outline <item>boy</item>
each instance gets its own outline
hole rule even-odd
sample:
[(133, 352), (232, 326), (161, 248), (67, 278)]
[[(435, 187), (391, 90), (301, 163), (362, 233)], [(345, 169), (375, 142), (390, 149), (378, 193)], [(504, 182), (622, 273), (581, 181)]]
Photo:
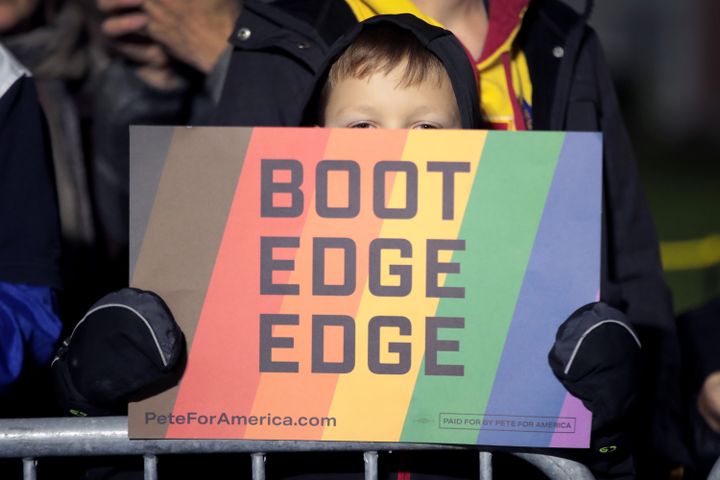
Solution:
[[(247, 104), (231, 110), (237, 115), (253, 114), (253, 122), (235, 118), (231, 124), (273, 125), (280, 120), (269, 121), (262, 116), (275, 111), (268, 104), (285, 107), (288, 112), (281, 112), (282, 125), (297, 124), (294, 108), (298, 104), (311, 105), (306, 111), (305, 123), (332, 127), (457, 128), (477, 128), (481, 125), (476, 78), (468, 54), (453, 36), (444, 30), (432, 27), (416, 20), (394, 20), (387, 17), (366, 22), (353, 30), (341, 43), (333, 48), (330, 61), (338, 67), (318, 69), (316, 44), (305, 42), (293, 43), (303, 55), (302, 69), (284, 72), (293, 75), (281, 90), (268, 95), (254, 94), (250, 88), (236, 98), (248, 99)], [(633, 211), (636, 206), (640, 220), (648, 220), (641, 205), (635, 205), (632, 169), (621, 161), (613, 143), (605, 173), (610, 176), (606, 193), (609, 215), (605, 225), (608, 238), (605, 261), (614, 268), (606, 268), (603, 277), (604, 296), (608, 301), (622, 306), (636, 317), (655, 304), (635, 278), (639, 276), (656, 280), (656, 260), (650, 251), (642, 264), (622, 254), (620, 246), (627, 247), (636, 244), (619, 238), (625, 233), (614, 225), (629, 213), (618, 206)], [(360, 46), (377, 22), (390, 22), (421, 44), (422, 48), (397, 48), (401, 40), (388, 38), (388, 31), (377, 36), (372, 48), (347, 47), (355, 38)], [(259, 49), (266, 48), (268, 43), (259, 40), (257, 24), (251, 27), (239, 23), (238, 51), (258, 59)], [(302, 79), (309, 67), (311, 71), (329, 72), (316, 78), (316, 89), (311, 101), (306, 103)], [(443, 69), (431, 67), (432, 61), (418, 70), (414, 50), (430, 52), (442, 65)], [(551, 127), (571, 129), (594, 129), (589, 122), (574, 122), (584, 116), (566, 114), (569, 123)], [(269, 88), (285, 77), (279, 75), (270, 82), (275, 72), (271, 67), (257, 70), (262, 73), (262, 84)], [(642, 266), (653, 271), (640, 273), (625, 281), (625, 268), (640, 270)], [(448, 476), (453, 476), (451, 471), (459, 462), (444, 462), (439, 468)], [(259, 75), (245, 75), (233, 86), (240, 87), (245, 80), (261, 80)], [(412, 460), (413, 469), (428, 471), (420, 465), (426, 457)], [(543, 105), (539, 97), (536, 112), (547, 113), (548, 105)], [(519, 109), (514, 121), (522, 126), (525, 114)], [(629, 300), (642, 290), (644, 302)], [(394, 102), (400, 95), (411, 93), (401, 102)], [(408, 111), (400, 111), (399, 104), (408, 105)], [(566, 105), (568, 109), (576, 103), (572, 98)], [(622, 269), (614, 264), (621, 261), (626, 262)], [(372, 62), (373, 58), (386, 59), (376, 64)], [(620, 128), (613, 122), (607, 130)], [(482, 103), (488, 95), (482, 88)], [(548, 127), (545, 123), (535, 122), (536, 126)], [(427, 117), (431, 111), (440, 117)], [(275, 58), (280, 50), (272, 49)], [(592, 113), (585, 107), (581, 113)], [(629, 175), (622, 176), (626, 169), (630, 170)], [(269, 469), (278, 464), (271, 461)], [(383, 46), (392, 48), (383, 52)], [(513, 82), (507, 81), (510, 90)], [(635, 321), (642, 326), (645, 322)]]
[[(442, 128), (478, 128), (483, 124), (477, 99), (478, 88), (471, 61), (460, 43), (450, 32), (430, 25), (414, 16), (404, 14), (377, 16), (360, 23), (333, 46), (325, 66), (316, 80), (315, 90), (306, 109), (305, 124), (336, 128), (390, 128), (413, 129)], [(477, 478), (477, 452), (469, 450), (464, 452), (398, 452), (384, 456), (380, 464), (390, 477), (420, 479)], [(315, 478), (319, 476), (316, 465), (323, 462), (328, 469), (321, 478), (352, 478), (352, 471), (359, 473), (350, 456), (346, 462), (339, 453), (334, 461), (328, 460), (329, 456), (316, 462), (304, 459), (300, 462), (284, 462), (274, 458), (268, 464), (269, 478)], [(528, 479), (528, 472), (518, 472), (513, 464), (511, 473)], [(618, 349), (625, 346), (626, 339), (620, 338), (613, 346)], [(610, 333), (628, 336), (622, 330)], [(302, 472), (302, 468), (310, 468), (311, 472)]]
[[(405, 14), (377, 16), (364, 21), (334, 45), (322, 74), (317, 78), (315, 90), (307, 110), (314, 113), (305, 122), (335, 128), (392, 128), (415, 129), (438, 128), (478, 128), (483, 125), (477, 101), (477, 84), (470, 57), (459, 42), (450, 32), (430, 25), (414, 16)], [(579, 356), (589, 357), (588, 366), (605, 372), (585, 374), (582, 367), (576, 367), (573, 373), (563, 372), (567, 359), (557, 355), (557, 351), (570, 350), (583, 342), (564, 334), (559, 335), (554, 351), (554, 368), (561, 381), (593, 410), (596, 441), (614, 444), (619, 453), (595, 459), (590, 453), (581, 460), (590, 463), (602, 477), (630, 478), (632, 470), (622, 424), (634, 395), (638, 349), (638, 340), (626, 324), (626, 329), (607, 328), (595, 330), (594, 340), (602, 351), (611, 345), (615, 352), (593, 356), (591, 346), (579, 351)], [(454, 461), (428, 462), (427, 457), (410, 454), (395, 454), (392, 469), (436, 474), (432, 478), (473, 478), (474, 471), (468, 467), (475, 460)], [(623, 314), (603, 304), (593, 304), (575, 313), (562, 331), (589, 332), (612, 318), (615, 323)], [(412, 478), (426, 478), (413, 473)]]
[(323, 106), (322, 124), (327, 127), (364, 128), (461, 128), (460, 112), (449, 77), (441, 61), (421, 44), (409, 31), (400, 29), (389, 23), (377, 23), (366, 27), (331, 68), (321, 98)]
[(481, 120), (476, 94), (477, 86), (472, 67), (461, 45), (450, 32), (430, 25), (411, 15), (378, 16), (358, 25), (335, 44), (328, 58), (326, 67), (317, 79), (315, 92), (308, 105), (305, 123), (328, 127), (357, 128), (401, 128), (405, 129), (448, 128), (479, 128)]
[[(481, 124), (476, 80), (472, 65), (465, 50), (450, 32), (428, 24), (411, 15), (377, 16), (356, 26), (334, 46), (316, 81), (316, 87), (307, 108), (305, 123), (330, 127), (357, 128), (478, 128)], [(477, 454), (470, 450), (456, 452), (442, 452), (436, 463), (427, 452), (422, 455), (397, 453), (383, 459), (381, 465), (390, 472), (414, 472), (412, 478), (419, 478), (415, 471), (436, 478), (474, 478), (477, 471)], [(286, 472), (281, 469), (295, 462), (281, 462), (276, 459), (268, 463), (269, 477), (295, 477), (299, 472), (293, 468)], [(361, 472), (350, 462), (326, 462), (330, 467), (329, 474)], [(310, 477), (318, 477), (317, 462), (304, 462), (299, 468), (312, 465)]]
[[(411, 14), (377, 16), (358, 24), (334, 44), (316, 80), (315, 89), (306, 109), (304, 124), (335, 128), (357, 128), (442, 129), (480, 128), (482, 121), (477, 94), (477, 83), (471, 62), (461, 44), (451, 32), (428, 24)], [(383, 456), (379, 464), (379, 478), (445, 479), (476, 478), (479, 466), (477, 451), (467, 450), (413, 453), (402, 451)], [(267, 466), (269, 479), (363, 479), (361, 463), (357, 454), (336, 453), (315, 458), (312, 453), (294, 461), (284, 461), (280, 458), (269, 458)]]

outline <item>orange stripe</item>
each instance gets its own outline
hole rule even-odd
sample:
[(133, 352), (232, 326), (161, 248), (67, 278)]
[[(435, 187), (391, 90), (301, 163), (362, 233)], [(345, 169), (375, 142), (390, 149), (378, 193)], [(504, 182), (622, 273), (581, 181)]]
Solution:
[[(300, 362), (299, 374), (264, 373), (262, 377), (253, 408), (253, 414), (262, 415), (269, 413), (296, 417), (325, 416), (330, 408), (339, 374), (311, 374), (311, 315), (316, 314), (341, 314), (354, 316), (358, 308), (367, 276), (368, 256), (368, 245), (380, 232), (382, 220), (374, 217), (372, 210), (372, 168), (364, 167), (381, 159), (401, 159), (407, 132), (400, 130), (390, 130), (383, 132), (382, 139), (378, 139), (378, 132), (373, 132), (372, 142), (367, 140), (367, 132), (356, 130), (332, 130), (324, 158), (335, 160), (354, 160), (360, 164), (361, 176), (361, 205), (359, 217), (352, 219), (326, 219), (316, 216), (314, 199), (307, 204), (311, 214), (302, 233), (296, 269), (291, 278), (291, 283), (301, 283), (301, 295), (285, 297), (281, 312), (300, 314), (300, 326), (278, 328), (277, 336), (294, 336), (294, 349), (285, 352), (279, 351), (274, 359)], [(357, 255), (356, 286), (353, 295), (337, 297), (313, 297), (310, 290), (310, 280), (312, 276), (312, 237), (345, 237), (355, 239)], [(276, 438), (280, 435), (287, 438), (315, 440), (321, 439), (323, 431), (321, 427), (312, 428), (302, 427), (277, 429), (260, 426), (248, 428), (247, 438)], [(342, 356), (341, 342), (326, 342), (325, 360), (336, 361)], [(328, 276), (342, 278), (342, 266)], [(330, 198), (338, 197), (338, 192), (331, 192)], [(356, 364), (367, 360), (357, 357)], [(336, 187), (344, 191), (345, 186)]]

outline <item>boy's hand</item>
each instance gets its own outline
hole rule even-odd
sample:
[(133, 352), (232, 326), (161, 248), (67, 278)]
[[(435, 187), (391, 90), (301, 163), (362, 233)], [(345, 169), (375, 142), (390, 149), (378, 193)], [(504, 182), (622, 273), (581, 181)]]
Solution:
[[(172, 56), (194, 67), (204, 73), (208, 73), (214, 66), (228, 44), (227, 40), (232, 32), (236, 20), (240, 13), (240, 2), (236, 0), (143, 0), (141, 5), (147, 16), (147, 32), (152, 39), (163, 45)], [(136, 3), (141, 0), (100, 0), (99, 1)]]
[(700, 391), (698, 399), (698, 408), (701, 415), (710, 428), (715, 432), (720, 434), (720, 371), (716, 371), (707, 377)]

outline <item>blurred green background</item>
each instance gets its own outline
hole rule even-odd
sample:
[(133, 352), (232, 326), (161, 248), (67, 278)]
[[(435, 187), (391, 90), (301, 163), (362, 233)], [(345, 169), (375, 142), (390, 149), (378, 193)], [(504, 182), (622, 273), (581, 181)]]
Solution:
[[(641, 179), (658, 229), (667, 281), (673, 293), (676, 313), (693, 308), (720, 294), (720, 130), (720, 52), (720, 2), (716, 0), (632, 0), (604, 0), (596, 2), (590, 22), (599, 34), (616, 83), (622, 109), (636, 150)], [(584, 8), (586, 0), (567, 0), (568, 4), (579, 10)]]
[(666, 278), (674, 296), (675, 310), (679, 312), (698, 306), (715, 296), (720, 296), (720, 216), (717, 211), (720, 204), (720, 163), (717, 149), (700, 140), (677, 144), (667, 144), (655, 136), (647, 139), (641, 137), (643, 141), (636, 141), (641, 178), (655, 219), (660, 239)]

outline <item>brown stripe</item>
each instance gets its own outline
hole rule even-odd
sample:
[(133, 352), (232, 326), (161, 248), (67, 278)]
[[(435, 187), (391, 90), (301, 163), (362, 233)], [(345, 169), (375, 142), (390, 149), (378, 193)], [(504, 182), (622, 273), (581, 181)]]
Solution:
[(174, 127), (164, 126), (141, 127), (130, 126), (130, 202), (129, 215), (130, 219), (129, 254), (130, 261), (129, 270), (131, 278), (135, 267), (142, 242), (149, 220), (152, 207), (173, 136)]
[[(188, 352), (191, 346), (234, 194), (252, 129), (246, 128), (194, 128), (176, 127), (174, 133), (131, 281), (132, 286), (157, 292), (167, 303), (187, 338)], [(166, 414), (172, 412), (177, 392), (176, 388), (131, 407), (130, 427), (133, 438), (160, 438), (165, 436), (166, 425), (144, 425), (144, 411)]]

